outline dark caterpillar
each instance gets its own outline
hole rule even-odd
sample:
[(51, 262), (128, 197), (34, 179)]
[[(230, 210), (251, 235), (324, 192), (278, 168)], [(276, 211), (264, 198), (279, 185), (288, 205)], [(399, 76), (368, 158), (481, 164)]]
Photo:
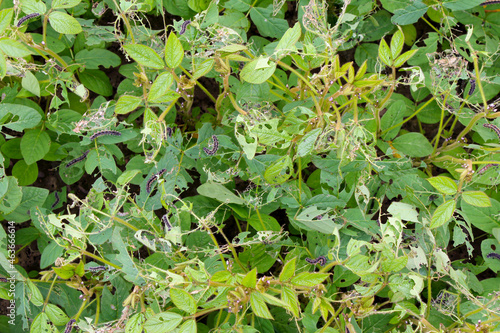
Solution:
[(162, 216), (161, 221), (164, 223), (166, 231), (170, 231), (172, 228), (172, 226), (168, 218), (168, 215), (166, 214)]
[(59, 71), (63, 71), (63, 68), (57, 64), (55, 64), (54, 67)]
[(475, 79), (471, 79), (470, 82), (471, 86), (470, 87), (470, 91), (469, 89), (468, 95), (471, 96), (474, 92), (475, 91), (476, 83)]
[(81, 161), (86, 158), (86, 157), (90, 151), (91, 150), (87, 150), (87, 151), (83, 153), (84, 154), (79, 157), (78, 157), (71, 161), (66, 165), (66, 169), (67, 168)]
[(500, 130), (496, 125), (487, 123), (482, 125), (485, 126), (483, 127), (489, 128), (495, 131), (499, 138), (500, 140)]
[(172, 136), (173, 132), (172, 128), (168, 127), (166, 127), (165, 135), (165, 139), (173, 137)]
[(40, 13), (33, 13), (28, 15), (27, 15), (21, 18), (18, 22), (16, 26), (17, 27), (19, 28), (23, 23), (33, 18), (40, 16)]
[(493, 4), (500, 4), (500, 1), (496, 1), (492, 0), (493, 1), (486, 1), (480, 4), (480, 6), (488, 5)]
[(8, 282), (8, 279), (4, 277), (0, 277), (0, 282)]
[(100, 271), (107, 270), (107, 267), (105, 266), (95, 266), (93, 267), (89, 267), (88, 270), (92, 272), (96, 272)]
[(98, 137), (103, 136), (109, 135), (116, 136), (121, 136), (121, 133), (117, 131), (111, 130), (104, 130), (106, 131), (101, 131), (93, 134), (90, 138), (90, 140), (93, 140)]
[(206, 154), (210, 156), (213, 156), (217, 152), (219, 147), (219, 143), (216, 135), (212, 135), (213, 144), (213, 148), (211, 149), (209, 149), (205, 147), (203, 149)]
[(492, 252), (493, 253), (488, 253), (490, 254), (486, 255), (486, 258), (492, 259), (493, 258), (500, 260), (500, 254), (499, 254)]
[(146, 187), (146, 192), (149, 193), (151, 192), (151, 188), (154, 181), (158, 179), (165, 173), (166, 169), (162, 169), (157, 173), (153, 174), (151, 177), (147, 182)]
[(499, 165), (497, 164), (491, 163), (493, 164), (488, 164), (479, 170), (478, 169), (477, 174), (481, 174), (485, 172), (487, 170), (493, 166)]
[(325, 266), (327, 261), (326, 257), (324, 256), (319, 256), (319, 257), (315, 259), (308, 258), (304, 259), (309, 263), (314, 265), (319, 263), (321, 267), (322, 266)]
[(60, 198), (58, 192), (56, 191), (55, 193), (54, 191), (55, 201), (51, 206), (51, 210), (52, 209), (60, 202)]
[(66, 325), (64, 333), (70, 333), (72, 331), (73, 327), (73, 325), (76, 321), (75, 319), (71, 319)]
[(181, 29), (179, 34), (181, 35), (185, 33), (187, 27), (191, 22), (192, 21), (188, 20), (186, 21), (181, 25)]

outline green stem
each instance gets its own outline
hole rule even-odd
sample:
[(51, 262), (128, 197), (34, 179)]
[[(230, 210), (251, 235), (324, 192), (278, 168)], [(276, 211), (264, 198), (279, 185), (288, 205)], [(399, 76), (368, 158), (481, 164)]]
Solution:
[(85, 250), (80, 250), (81, 254), (85, 255), (101, 262), (114, 268), (118, 270), (119, 270), (123, 269), (119, 266), (112, 263), (107, 260), (100, 257), (89, 252)]
[(313, 85), (305, 78), (298, 72), (293, 68), (286, 64), (281, 61), (278, 60), (277, 63), (278, 64), (282, 67), (286, 68), (288, 70), (293, 73), (303, 81), (310, 89), (316, 95), (318, 94), (317, 91)]

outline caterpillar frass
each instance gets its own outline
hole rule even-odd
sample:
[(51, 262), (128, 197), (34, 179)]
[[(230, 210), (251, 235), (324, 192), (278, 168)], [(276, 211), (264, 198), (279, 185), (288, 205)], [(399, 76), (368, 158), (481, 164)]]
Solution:
[(147, 181), (146, 186), (146, 192), (149, 193), (151, 192), (152, 184), (153, 184), (155, 180), (159, 179), (159, 177), (160, 177), (165, 173), (166, 169), (161, 169), (160, 171), (152, 175), (150, 179)]
[(191, 22), (192, 21), (188, 20), (186, 21), (181, 25), (181, 29), (179, 34), (181, 35), (185, 33), (187, 27)]
[(478, 169), (477, 174), (481, 174), (485, 172), (487, 170), (493, 166), (495, 166), (499, 164), (492, 163), (490, 164), (488, 164), (479, 170)]
[(206, 154), (210, 156), (213, 156), (217, 152), (219, 147), (219, 143), (216, 135), (212, 135), (213, 147), (214, 148), (210, 149), (205, 147), (203, 149)]
[(88, 154), (90, 151), (91, 150), (87, 150), (87, 151), (83, 153), (83, 155), (74, 159), (67, 164), (66, 163), (66, 168), (67, 168), (85, 159)]
[(91, 136), (90, 135), (90, 140), (93, 140), (97, 138), (97, 137), (110, 135), (113, 136), (121, 136), (121, 133), (117, 131), (111, 130), (104, 130), (106, 131), (102, 131), (95, 133)]
[(107, 267), (105, 266), (95, 266), (93, 267), (89, 267), (88, 270), (92, 272), (96, 272), (100, 271), (107, 270)]
[(76, 321), (75, 319), (71, 319), (66, 325), (64, 333), (70, 333), (72, 331), (73, 327), (73, 325)]
[(489, 128), (495, 131), (499, 138), (500, 138), (500, 130), (496, 125), (487, 123), (482, 125), (485, 126), (483, 127)]
[(28, 15), (27, 15), (21, 18), (18, 22), (16, 26), (17, 27), (19, 28), (23, 23), (33, 18), (40, 16), (40, 13), (33, 13)]
[(325, 266), (327, 261), (326, 257), (324, 256), (319, 256), (319, 257), (315, 259), (307, 258), (305, 259), (308, 263), (313, 264), (320, 264), (320, 266)]
[(471, 79), (470, 82), (470, 86), (471, 84), (468, 94), (470, 96), (474, 93), (476, 85), (476, 83), (475, 79)]
[(51, 209), (52, 209), (60, 202), (60, 198), (58, 192), (56, 192), (58, 191), (54, 192), (55, 200), (53, 204), (51, 205)]
[(492, 252), (493, 253), (488, 253), (490, 254), (486, 255), (486, 258), (492, 259), (493, 258), (500, 260), (500, 254), (499, 254)]
[(170, 231), (172, 228), (172, 226), (168, 218), (168, 215), (166, 214), (162, 216), (161, 220), (164, 224), (165, 225), (165, 229), (166, 231)]

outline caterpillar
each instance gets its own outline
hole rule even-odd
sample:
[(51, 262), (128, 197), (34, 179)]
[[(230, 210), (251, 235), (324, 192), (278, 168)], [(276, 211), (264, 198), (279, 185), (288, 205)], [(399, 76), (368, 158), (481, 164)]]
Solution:
[(481, 174), (483, 173), (487, 170), (493, 166), (499, 165), (498, 164), (492, 163), (493, 164), (488, 164), (479, 170), (478, 169), (477, 174)]
[(319, 256), (319, 257), (315, 259), (308, 258), (304, 259), (309, 263), (314, 265), (319, 263), (321, 267), (322, 266), (325, 266), (327, 261), (326, 257), (324, 256)]
[(67, 164), (66, 163), (66, 168), (67, 168), (81, 161), (86, 158), (86, 157), (90, 151), (91, 150), (87, 150), (87, 151), (83, 153), (83, 155), (74, 159)]
[(486, 258), (492, 259), (493, 258), (500, 260), (500, 254), (499, 254), (492, 252), (493, 253), (488, 253), (490, 254), (486, 255)]
[(57, 64), (55, 64), (54, 67), (59, 71), (63, 71), (63, 68)]
[(476, 83), (475, 79), (471, 79), (470, 82), (471, 86), (468, 95), (469, 93), (469, 97), (470, 96), (474, 93), (476, 85)]
[(107, 267), (105, 266), (95, 266), (93, 267), (89, 267), (88, 270), (92, 272), (96, 272), (100, 271), (107, 270)]
[(172, 136), (173, 132), (172, 128), (168, 127), (166, 127), (165, 138), (165, 139), (173, 137)]
[(172, 226), (168, 218), (168, 215), (166, 214), (162, 216), (161, 221), (164, 223), (166, 231), (170, 231), (172, 228)]
[(121, 136), (121, 133), (117, 131), (111, 130), (105, 130), (103, 131), (102, 131), (95, 133), (91, 136), (90, 135), (90, 140), (93, 140), (97, 138), (98, 137), (108, 135), (117, 136)]
[(485, 126), (483, 127), (489, 128), (495, 131), (499, 138), (500, 140), (500, 130), (496, 125), (487, 123), (482, 125)]
[(209, 149), (205, 147), (203, 149), (206, 154), (210, 156), (213, 156), (217, 152), (219, 147), (219, 143), (216, 135), (212, 135), (213, 147), (212, 149)]
[(8, 282), (8, 279), (4, 277), (0, 277), (0, 282)]
[(187, 26), (192, 22), (189, 20), (187, 20), (181, 25), (181, 29), (179, 34), (181, 35), (185, 33)]
[(494, 1), (486, 1), (480, 4), (480, 6), (488, 5), (493, 4), (500, 4), (500, 1), (496, 1), (492, 0)]
[(33, 13), (28, 15), (27, 15), (21, 18), (18, 22), (16, 26), (17, 27), (19, 28), (23, 23), (33, 18), (40, 16), (40, 13)]
[(158, 179), (165, 173), (166, 169), (161, 169), (160, 171), (152, 175), (150, 179), (147, 181), (146, 186), (146, 192), (149, 193), (151, 192), (151, 188), (154, 181)]
[(76, 321), (75, 319), (71, 319), (66, 325), (64, 333), (70, 333), (72, 331), (73, 327), (73, 325)]
[(59, 203), (60, 199), (58, 192), (56, 192), (58, 191), (54, 192), (55, 200), (53, 204), (51, 205), (51, 209), (52, 209)]

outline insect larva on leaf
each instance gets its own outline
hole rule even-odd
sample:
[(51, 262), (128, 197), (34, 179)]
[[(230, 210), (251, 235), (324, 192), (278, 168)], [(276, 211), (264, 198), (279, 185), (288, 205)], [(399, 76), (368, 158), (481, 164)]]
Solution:
[(498, 254), (494, 252), (491, 252), (493, 253), (488, 253), (490, 254), (486, 255), (486, 258), (492, 259), (492, 258), (500, 260), (500, 254)]
[(95, 266), (93, 267), (89, 267), (88, 270), (92, 272), (96, 272), (100, 271), (107, 270), (107, 267), (105, 266)]
[(218, 151), (219, 145), (218, 139), (216, 135), (212, 135), (213, 147), (214, 148), (210, 149), (205, 147), (203, 149), (206, 154), (210, 156), (213, 156)]
[(21, 18), (18, 22), (16, 26), (17, 27), (19, 28), (23, 23), (33, 18), (40, 16), (40, 13), (33, 13), (28, 15), (27, 15)]
[(86, 158), (86, 157), (90, 151), (91, 150), (87, 150), (84, 154), (79, 157), (76, 158), (69, 162), (66, 166), (66, 168), (67, 168), (81, 161)]
[(60, 198), (58, 192), (56, 192), (58, 191), (54, 192), (55, 200), (53, 204), (51, 205), (51, 209), (52, 209), (60, 202)]
[(185, 33), (187, 26), (192, 22), (189, 20), (187, 20), (181, 25), (181, 29), (179, 34), (181, 35)]
[(166, 169), (161, 169), (160, 171), (152, 175), (150, 179), (147, 181), (146, 186), (146, 192), (149, 193), (151, 192), (152, 185), (154, 182), (155, 181), (165, 173)]
[(320, 266), (322, 266), (326, 265), (327, 260), (325, 256), (319, 256), (319, 257), (315, 259), (307, 258), (305, 259), (308, 263), (313, 264), (320, 264)]
[(97, 138), (97, 137), (109, 135), (114, 136), (121, 136), (121, 133), (117, 131), (111, 130), (104, 130), (106, 131), (102, 131), (95, 133), (91, 136), (90, 135), (90, 140), (93, 140)]
[(470, 88), (468, 94), (470, 96), (474, 93), (476, 85), (476, 83), (475, 79), (471, 78), (470, 83)]
[(492, 164), (488, 164), (479, 170), (478, 169), (477, 174), (481, 174), (485, 172), (487, 170), (493, 166), (499, 165), (498, 164), (490, 163)]
[(162, 216), (161, 220), (165, 226), (165, 230), (168, 231), (170, 231), (172, 228), (172, 226), (170, 222), (167, 214), (166, 214)]
[(73, 327), (73, 325), (76, 321), (75, 319), (71, 319), (66, 325), (64, 333), (70, 333), (72, 331)]
[(495, 131), (499, 138), (500, 140), (500, 130), (496, 125), (488, 123), (482, 125), (485, 126), (483, 127), (489, 128)]

